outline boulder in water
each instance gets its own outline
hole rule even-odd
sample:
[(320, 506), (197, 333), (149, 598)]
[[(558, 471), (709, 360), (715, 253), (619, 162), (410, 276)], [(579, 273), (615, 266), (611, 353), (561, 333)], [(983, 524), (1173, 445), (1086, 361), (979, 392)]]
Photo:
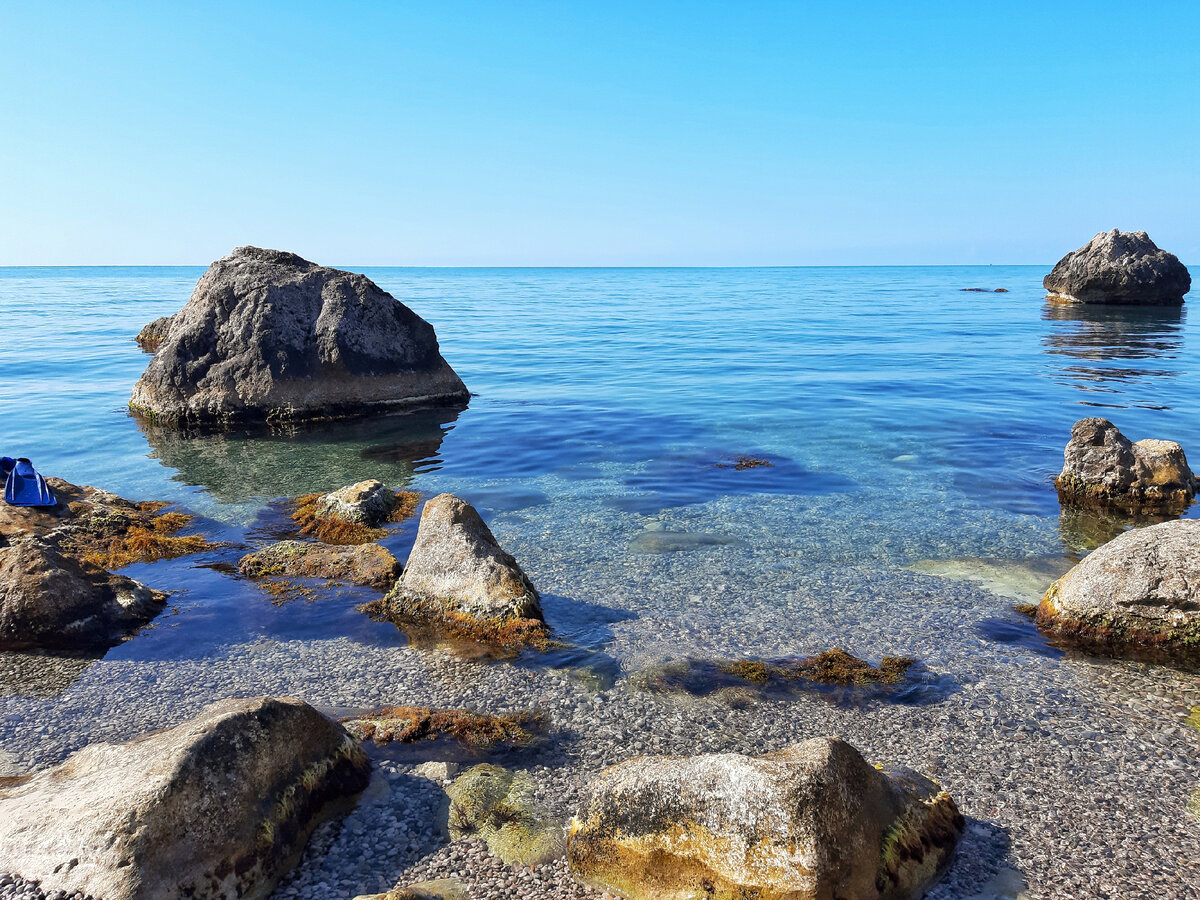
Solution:
[(1044, 286), (1053, 301), (1126, 305), (1180, 305), (1191, 284), (1190, 273), (1175, 255), (1159, 249), (1144, 231), (1124, 232), (1114, 229), (1096, 235), (1088, 244), (1064, 256), (1044, 279)]
[(1148, 439), (1134, 443), (1124, 436), (1111, 421), (1096, 416), (1076, 421), (1064, 453), (1064, 466), (1055, 483), (1062, 504), (1078, 506), (1110, 506), (1135, 512), (1180, 511), (1190, 503), (1195, 495), (1196, 480), (1180, 445), (1172, 441)]
[(390, 590), (401, 573), (401, 565), (388, 550), (377, 544), (337, 546), (305, 541), (286, 540), (269, 545), (253, 553), (243, 556), (239, 562), (239, 572), (249, 578), (280, 577), (288, 578), (301, 577), (331, 579), (375, 588), (382, 591)]
[(570, 824), (567, 855), (571, 870), (585, 881), (637, 900), (675, 900), (679, 898), (719, 898), (880, 900), (919, 897), (946, 865), (965, 825), (951, 797), (934, 782), (909, 769), (875, 769), (850, 745), (835, 738), (817, 738), (757, 758), (731, 753), (685, 757), (636, 757), (603, 771), (591, 785), (581, 812)]
[(231, 699), (209, 706), (198, 716), (175, 727), (118, 744), (96, 743), (73, 754), (60, 766), (0, 785), (0, 859), (7, 871), (38, 882), (45, 892), (78, 892), (107, 900), (215, 900), (230, 897), (264, 897), (297, 860), (316, 824), (347, 807), (369, 780), (369, 762), (360, 747), (341, 727), (298, 699)]
[(156, 423), (173, 426), (243, 422), (285, 422), (348, 417), (415, 405), (466, 403), (468, 390), (442, 357), (433, 327), (365, 276), (320, 266), (288, 252), (241, 246), (211, 265), (200, 279), (188, 303), (171, 320), (156, 353), (131, 394), (130, 409)]
[(1200, 544), (1200, 520), (1176, 520), (1127, 531), (1092, 552), (1048, 589), (1037, 610), (1037, 624), (1044, 633), (1108, 655), (1125, 656), (1161, 655), (1200, 662), (1200, 558), (1195, 551)]

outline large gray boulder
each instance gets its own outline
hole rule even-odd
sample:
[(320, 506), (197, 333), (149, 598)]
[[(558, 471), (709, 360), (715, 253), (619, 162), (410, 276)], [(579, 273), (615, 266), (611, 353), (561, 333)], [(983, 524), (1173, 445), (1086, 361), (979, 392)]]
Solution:
[(513, 556), (504, 551), (475, 509), (462, 499), (445, 493), (428, 500), (422, 513), (415, 542), (397, 585), (380, 603), (364, 608), (376, 617), (389, 620), (401, 627), (416, 626), (465, 638), (512, 647), (544, 638), (544, 620), (538, 593)]
[(131, 394), (130, 409), (158, 423), (177, 427), (191, 423), (278, 422), (347, 417), (398, 407), (466, 402), (468, 390), (442, 357), (432, 326), (363, 275), (323, 267), (286, 252), (242, 246), (212, 264), (200, 279), (188, 303), (164, 326), (158, 350)]
[(1190, 503), (1195, 495), (1195, 478), (1181, 446), (1173, 441), (1150, 439), (1131, 442), (1106, 418), (1090, 417), (1077, 421), (1072, 428), (1070, 439), (1064, 451), (1064, 468), (1055, 480), (1061, 503), (1071, 506), (1110, 506), (1135, 512), (1180, 511)]
[(67, 649), (86, 649), (106, 647), (118, 642), (131, 631), (153, 619), (164, 607), (166, 595), (125, 576), (111, 574), (97, 567), (63, 554), (45, 537), (25, 537), (0, 547), (0, 649), (32, 647)]
[(1069, 302), (1133, 305), (1180, 305), (1191, 286), (1190, 274), (1176, 256), (1158, 248), (1144, 231), (1124, 232), (1115, 229), (1099, 233), (1087, 244), (1063, 257), (1042, 281), (1051, 299)]
[(1036, 621), (1043, 632), (1103, 653), (1120, 656), (1165, 655), (1200, 661), (1200, 520), (1176, 520), (1125, 532), (1091, 553), (1048, 589), (1039, 606)]
[(367, 784), (370, 764), (356, 742), (339, 726), (300, 700), (263, 698), (220, 701), (184, 724), (119, 744), (98, 743), (79, 750), (58, 767), (0, 786), (0, 868), (39, 883), (44, 891), (80, 892), (105, 900), (205, 900), (264, 897), (296, 861), (315, 825), (346, 807)]
[(841, 739), (822, 737), (756, 758), (731, 753), (687, 757), (637, 757), (603, 771), (591, 786), (581, 812), (570, 824), (567, 853), (571, 870), (581, 879), (635, 900), (678, 900), (684, 898), (783, 900), (891, 900), (919, 897), (947, 864), (965, 825), (951, 797), (932, 781), (908, 769), (878, 770)]

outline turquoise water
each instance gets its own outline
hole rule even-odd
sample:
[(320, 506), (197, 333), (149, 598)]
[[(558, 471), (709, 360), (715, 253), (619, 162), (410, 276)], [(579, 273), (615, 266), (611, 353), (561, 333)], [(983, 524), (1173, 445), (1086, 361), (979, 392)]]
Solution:
[[(1039, 267), (789, 269), (369, 269), (365, 272), (435, 325), (444, 354), (474, 393), (466, 410), (432, 410), (292, 431), (193, 435), (144, 428), (124, 410), (129, 391), (149, 360), (132, 341), (143, 324), (184, 304), (202, 268), (0, 269), (0, 453), (30, 456), (42, 471), (137, 499), (166, 499), (201, 515), (200, 530), (232, 546), (184, 559), (131, 566), (126, 573), (172, 595), (167, 613), (98, 660), (0, 652), (0, 774), (52, 764), (80, 746), (174, 724), (213, 700), (250, 694), (294, 694), (330, 712), (404, 703), (499, 709), (534, 706), (552, 712), (558, 735), (536, 760), (566, 814), (590, 772), (637, 752), (765, 751), (813, 734), (839, 733), (875, 759), (915, 766), (945, 784), (973, 825), (938, 897), (971, 897), (1001, 865), (1015, 867), (1040, 896), (1095, 896), (1088, 860), (1101, 859), (1118, 897), (1147, 891), (1139, 866), (1108, 867), (1108, 859), (1163, 859), (1155, 896), (1192, 896), (1200, 835), (1185, 810), (1195, 785), (1195, 732), (1181, 725), (1200, 698), (1194, 674), (1138, 663), (1106, 663), (1049, 647), (1011, 605), (1034, 598), (1074, 559), (1127, 524), (1061, 516), (1052, 484), (1073, 421), (1105, 414), (1132, 438), (1162, 437), (1200, 448), (1198, 337), (1184, 310), (1068, 309), (1045, 304)], [(322, 587), (320, 600), (276, 605), (234, 571), (240, 554), (273, 536), (280, 498), (367, 478), (470, 499), (541, 590), (547, 620), (572, 650), (491, 666), (408, 645), (396, 629), (355, 611), (372, 591)], [(680, 657), (804, 655), (837, 645), (865, 658), (914, 656), (922, 675), (908, 696), (860, 705), (815, 697), (778, 698), (750, 709), (642, 693), (628, 674)], [(335, 887), (279, 895), (336, 898), (392, 886), (415, 857), (398, 847), (366, 860)], [(410, 522), (383, 541), (403, 560), (415, 535)], [(342, 875), (350, 863), (316, 856), (302, 871)], [(735, 470), (736, 456), (767, 458), (772, 467)]]

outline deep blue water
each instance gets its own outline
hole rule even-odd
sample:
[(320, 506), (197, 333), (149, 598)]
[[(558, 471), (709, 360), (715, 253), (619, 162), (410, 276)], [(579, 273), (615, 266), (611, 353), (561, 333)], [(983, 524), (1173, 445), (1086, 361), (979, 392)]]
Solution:
[[(842, 498), (847, 518), (807, 515), (805, 546), (848, 565), (932, 555), (1018, 556), (1062, 553), (1059, 511), (1052, 483), (1072, 421), (1087, 415), (1108, 415), (1132, 438), (1163, 437), (1200, 447), (1198, 344), (1186, 311), (1048, 307), (1041, 288), (1042, 267), (687, 269), (366, 269), (367, 274), (435, 325), (446, 358), (475, 393), (466, 411), (428, 411), (293, 432), (194, 436), (143, 429), (124, 409), (130, 389), (149, 359), (131, 340), (145, 322), (181, 307), (203, 268), (0, 268), (0, 453), (30, 456), (42, 471), (139, 499), (169, 499), (211, 518), (243, 540), (271, 499), (368, 478), (463, 494), (491, 517), (542, 507), (537, 534), (515, 517), (504, 534), (541, 549), (540, 534), (579, 528), (581, 512), (652, 517), (663, 510), (710, 509), (704, 529), (718, 529), (722, 500), (760, 496), (794, 498), (797, 522), (818, 498)], [(271, 609), (251, 613), (229, 596), (219, 572), (193, 568), (191, 595), (202, 607), (238, 609), (252, 632)], [(359, 629), (347, 608), (298, 613), (267, 628), (280, 634)], [(609, 585), (623, 583), (624, 532), (585, 557), (590, 577)], [(713, 465), (742, 455), (768, 458), (775, 466), (744, 471)], [(728, 577), (750, 586), (758, 575), (751, 568)], [(170, 568), (136, 567), (152, 583)], [(968, 287), (1007, 288), (1007, 293), (964, 292)], [(778, 509), (764, 530), (780, 531)], [(152, 654), (156, 636), (136, 645)]]

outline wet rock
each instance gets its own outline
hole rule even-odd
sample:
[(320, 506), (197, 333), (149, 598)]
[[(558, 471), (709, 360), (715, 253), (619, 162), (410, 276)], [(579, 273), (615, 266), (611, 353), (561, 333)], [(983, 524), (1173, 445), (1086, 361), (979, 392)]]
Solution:
[(1037, 602), (1051, 583), (1069, 570), (1073, 563), (1064, 557), (1035, 557), (1020, 559), (961, 557), (962, 558), (920, 560), (907, 567), (912, 571), (956, 581), (972, 582), (997, 595), (1018, 600)]
[(164, 898), (263, 897), (291, 866), (316, 824), (348, 806), (369, 780), (369, 763), (360, 748), (340, 727), (300, 700), (263, 698), (221, 701), (181, 725), (120, 744), (96, 743), (75, 753), (59, 766), (0, 787), (0, 856), (6, 869), (25, 878), (39, 880), (43, 891), (78, 891), (108, 900), (160, 900)]
[(1172, 441), (1146, 439), (1135, 443), (1130, 441), (1106, 418), (1090, 417), (1076, 421), (1064, 453), (1064, 468), (1055, 481), (1061, 502), (1068, 505), (1110, 507), (1137, 512), (1180, 511), (1189, 504), (1195, 495), (1195, 479), (1180, 445)]
[(291, 517), (300, 527), (300, 533), (311, 536), (326, 543), (345, 545), (367, 543), (382, 539), (387, 533), (381, 526), (387, 523), (401, 522), (412, 516), (418, 506), (420, 497), (416, 492), (408, 491), (393, 492), (377, 480), (370, 479), (327, 494), (312, 493), (302, 495), (291, 501)]
[(546, 642), (546, 630), (538, 592), (512, 556), (503, 550), (471, 504), (449, 494), (440, 494), (426, 503), (421, 517), (416, 540), (398, 584), (383, 600), (363, 608), (375, 618), (391, 621), (403, 629), (426, 629), (507, 649)]
[(560, 857), (564, 850), (564, 830), (561, 825), (546, 820), (532, 799), (537, 786), (525, 772), (516, 773), (496, 765), (482, 764), (471, 768), (454, 780), (445, 790), (449, 798), (448, 827), (451, 838), (474, 837), (485, 841), (490, 852), (510, 865), (538, 866)]
[(0, 548), (0, 647), (9, 648), (31, 647), (77, 649), (109, 646), (162, 611), (166, 596), (124, 576), (115, 575), (62, 554), (48, 539), (31, 537), (17, 540)]
[(1200, 661), (1200, 559), (1195, 552), (1200, 543), (1200, 520), (1177, 520), (1126, 532), (1090, 554), (1048, 589), (1039, 606), (1037, 624), (1044, 633), (1107, 654), (1121, 656), (1165, 655)]
[(629, 551), (633, 553), (646, 554), (660, 554), (698, 550), (710, 547), (736, 545), (741, 542), (733, 537), (719, 534), (697, 533), (662, 529), (664, 530), (645, 530), (634, 537), (630, 542)]
[(376, 544), (338, 546), (302, 541), (287, 540), (276, 543), (242, 557), (239, 563), (239, 570), (244, 576), (252, 578), (273, 577), (303, 577), (331, 579), (375, 588), (386, 591), (394, 585), (401, 572), (401, 565), (388, 550)]
[(754, 757), (730, 753), (685, 757), (637, 757), (603, 771), (590, 787), (580, 814), (570, 824), (567, 859), (577, 877), (636, 900), (687, 898), (786, 900), (835, 897), (846, 900), (919, 897), (946, 865), (965, 825), (952, 799), (934, 782), (908, 769), (875, 769), (850, 745), (835, 738), (816, 738), (775, 753)]
[(172, 317), (171, 326), (131, 396), (130, 409), (159, 424), (171, 426), (241, 422), (291, 422), (362, 415), (392, 408), (467, 401), (467, 388), (441, 356), (433, 327), (364, 276), (320, 266), (287, 252), (241, 246), (208, 267), (184, 308)]
[(151, 353), (156, 352), (169, 333), (174, 316), (164, 316), (154, 320), (143, 327), (135, 338), (136, 343), (145, 351)]
[(545, 730), (545, 719), (540, 713), (520, 712), (495, 715), (460, 709), (436, 710), (428, 707), (394, 706), (341, 719), (348, 732), (361, 741), (370, 740), (377, 744), (406, 743), (450, 737), (465, 746), (477, 749), (490, 749), (500, 744), (512, 747), (527, 746), (533, 742), (537, 733)]
[(445, 878), (411, 884), (406, 887), (394, 889), (385, 893), (359, 896), (353, 900), (470, 900), (469, 885), (457, 878)]
[(399, 501), (396, 493), (390, 490), (380, 481), (373, 479), (359, 482), (321, 496), (317, 502), (317, 516), (373, 527), (381, 525), (388, 520)]
[(1129, 305), (1180, 305), (1191, 284), (1190, 273), (1175, 255), (1159, 249), (1144, 231), (1124, 232), (1114, 230), (1099, 233), (1087, 244), (1063, 257), (1044, 279), (1044, 286), (1052, 300), (1072, 302)]

